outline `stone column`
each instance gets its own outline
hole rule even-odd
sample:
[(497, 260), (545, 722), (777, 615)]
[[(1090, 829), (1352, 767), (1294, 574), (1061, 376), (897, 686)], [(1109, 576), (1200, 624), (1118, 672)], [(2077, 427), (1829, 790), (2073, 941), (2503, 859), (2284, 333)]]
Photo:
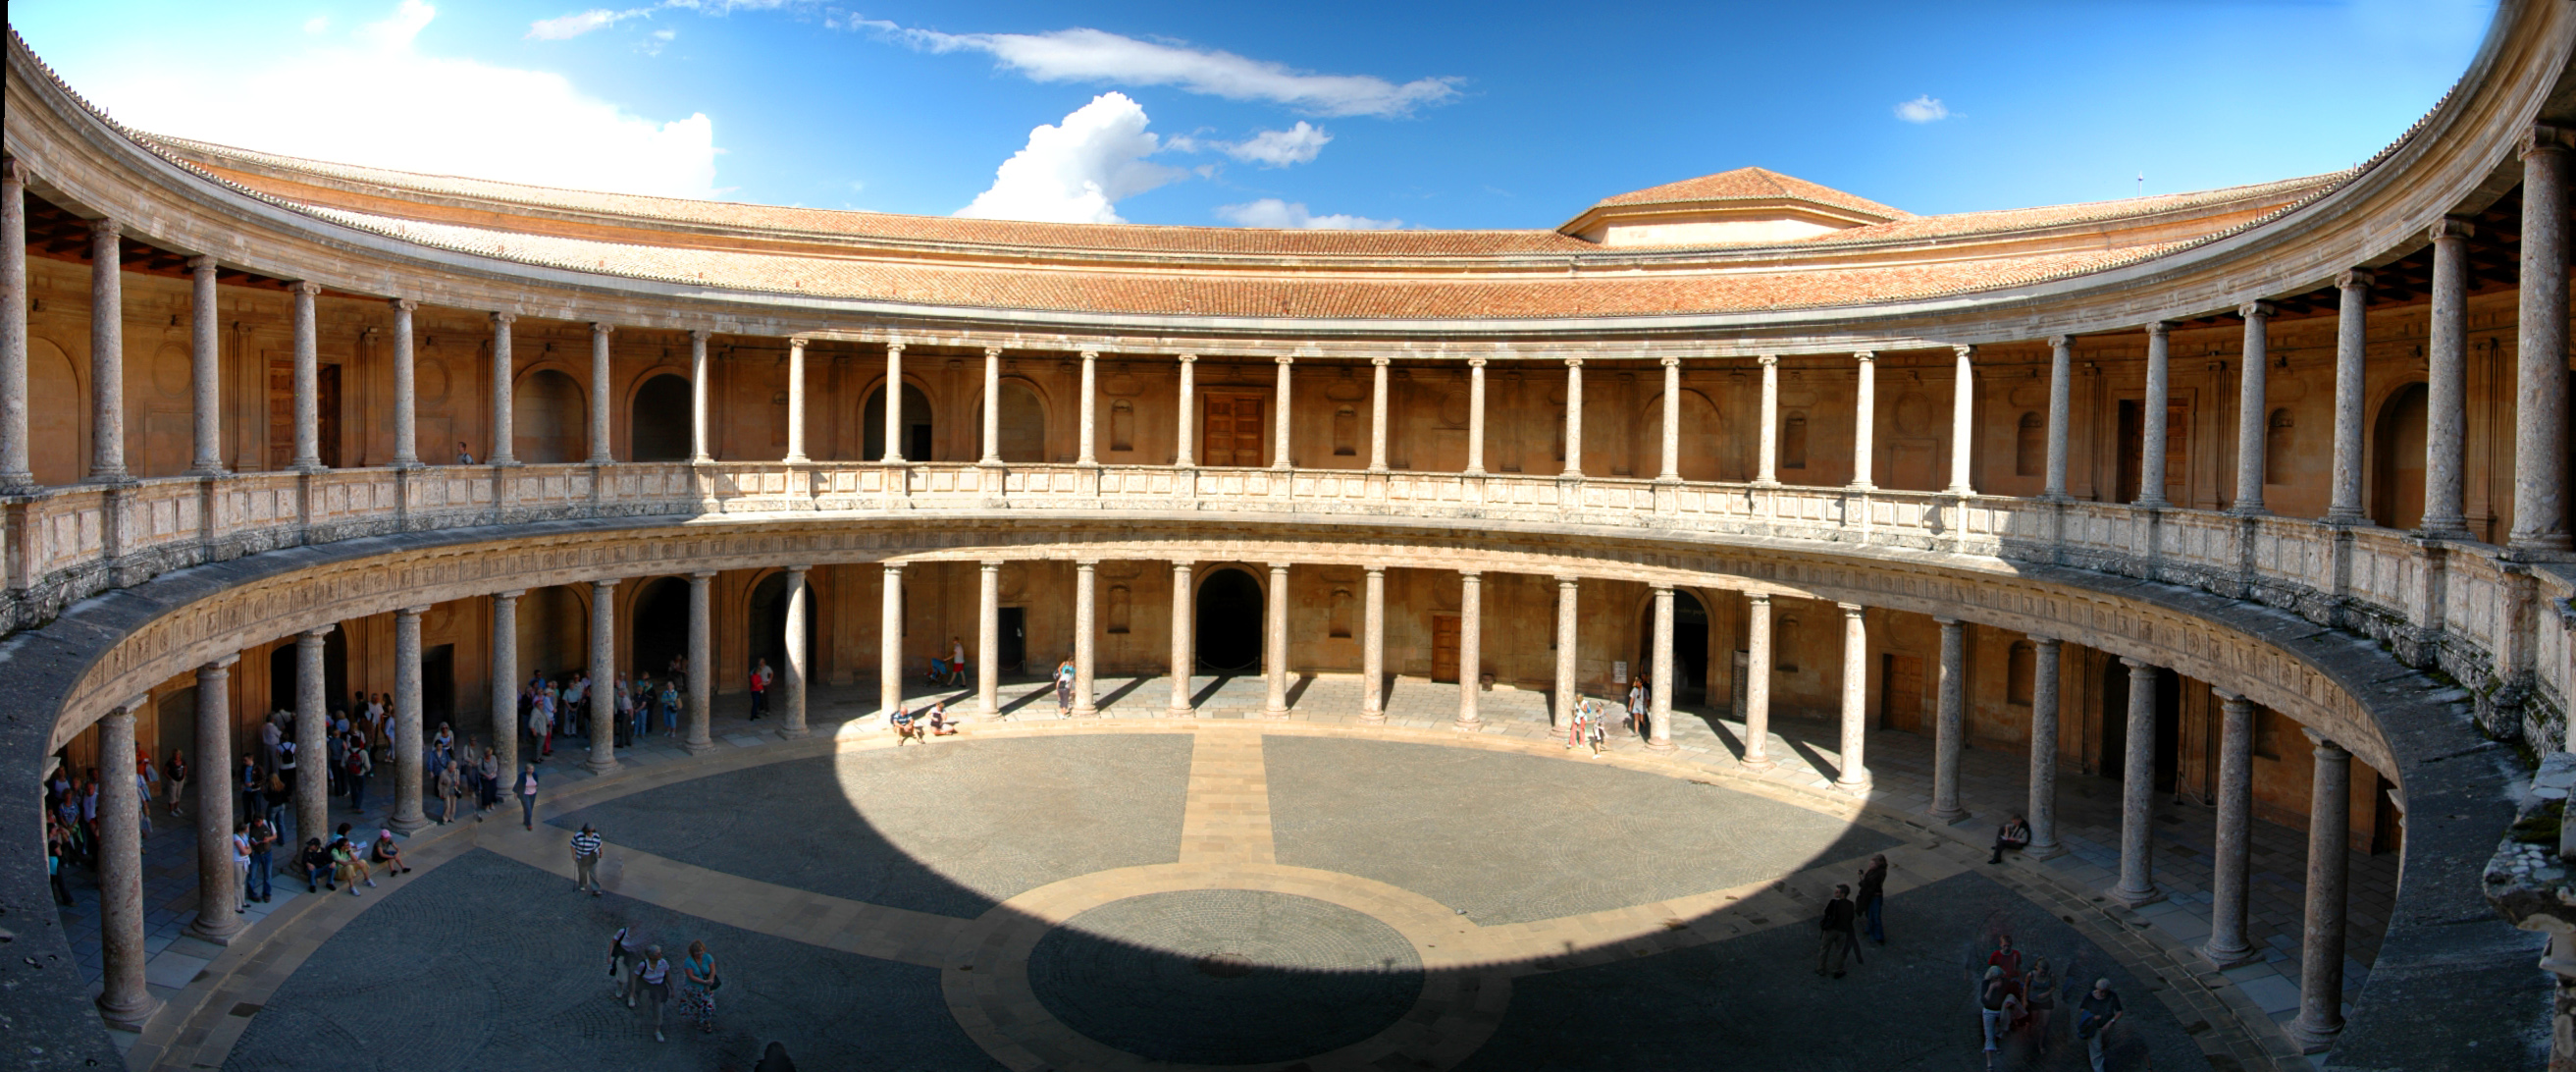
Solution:
[(1761, 385), (1759, 398), (1757, 472), (1754, 483), (1761, 486), (1777, 486), (1777, 449), (1779, 428), (1778, 405), (1778, 357), (1766, 353), (1758, 358), (1761, 374)]
[(492, 437), (486, 457), (487, 462), (496, 465), (518, 465), (514, 452), (514, 368), (512, 337), (513, 314), (497, 312), (490, 314), (493, 329), (492, 356)]
[(1075, 676), (1071, 714), (1076, 717), (1097, 716), (1095, 683), (1097, 616), (1096, 560), (1080, 560), (1075, 563), (1076, 583), (1073, 624)]
[(2374, 277), (2369, 271), (2354, 268), (2338, 276), (2339, 301), (2337, 319), (2333, 456), (2329, 509), (2324, 519), (2330, 523), (2357, 524), (2367, 521), (2362, 505), (2367, 326), (2366, 322), (2368, 291)]
[(421, 466), (417, 442), (415, 348), (413, 314), (419, 303), (406, 297), (388, 300), (393, 311), (392, 352), (394, 449), (391, 465), (396, 468), (417, 468)]
[(2275, 308), (2270, 302), (2256, 301), (2241, 305), (2238, 311), (2244, 322), (2243, 349), (2239, 378), (2237, 479), (2233, 512), (2245, 515), (2266, 513), (2263, 501), (2268, 407), (2266, 383), (2268, 370), (2267, 327)]
[(2250, 847), (2251, 769), (2254, 705), (2243, 696), (2223, 690), (2213, 690), (2223, 703), (2217, 795), (2215, 854), (2213, 861), (2211, 935), (2198, 951), (2207, 961), (2220, 968), (2234, 967), (2255, 958), (2246, 936)]
[(1462, 570), (1458, 659), (1458, 671), (1460, 696), (1455, 722), (1458, 728), (1473, 728), (1481, 726), (1479, 699), (1481, 656), (1481, 573)]
[(1771, 769), (1777, 764), (1767, 753), (1771, 678), (1773, 669), (1773, 635), (1771, 595), (1760, 592), (1747, 592), (1747, 664), (1744, 684), (1745, 710), (1739, 713), (1746, 725), (1743, 756), (1740, 765), (1747, 770), (1757, 772)]
[(228, 696), (230, 667), (240, 659), (236, 653), (198, 667), (194, 753), (199, 776), (192, 804), (196, 811), (199, 893), (197, 915), (186, 930), (187, 936), (218, 944), (228, 944), (246, 925), (238, 910), (246, 894), (233, 852), (234, 802), (238, 799)]
[(1674, 590), (1668, 585), (1657, 585), (1652, 588), (1654, 613), (1650, 652), (1651, 658), (1649, 709), (1650, 731), (1646, 746), (1650, 752), (1667, 753), (1676, 749), (1669, 736), (1672, 706), (1670, 694), (1674, 684), (1673, 648)]
[(321, 469), (318, 423), (318, 331), (314, 300), (320, 289), (319, 283), (304, 281), (292, 284), (293, 347), (292, 386), (294, 417), (293, 441), (294, 453), (290, 468), (308, 472)]
[(1578, 632), (1579, 580), (1571, 576), (1555, 577), (1558, 590), (1556, 617), (1556, 644), (1552, 724), (1561, 727), (1570, 726), (1579, 696), (1578, 665)]
[[(394, 745), (395, 810), (388, 825), (398, 832), (408, 833), (430, 825), (423, 809), (423, 719), (421, 685), (422, 640), (420, 619), (428, 607), (399, 608), (394, 615), (395, 636)], [(307, 762), (299, 744), (299, 769)]]
[[(789, 338), (788, 377), (787, 449), (783, 461), (788, 464), (803, 464), (810, 460), (805, 450), (805, 354), (807, 340), (803, 338)], [(890, 406), (899, 407), (899, 382), (889, 379), (887, 390)], [(889, 452), (895, 438), (894, 413), (889, 409), (886, 436)], [(899, 353), (899, 346), (892, 351)]]
[(2068, 481), (2072, 361), (2071, 356), (2072, 337), (2059, 335), (2048, 339), (2051, 350), (2051, 373), (2047, 427), (2046, 477), (2043, 494), (2050, 499), (2066, 498)]
[(611, 324), (595, 322), (591, 324), (591, 410), (589, 417), (590, 463), (595, 465), (610, 464), (615, 460), (611, 439), (612, 380), (609, 337), (614, 329)]
[(1873, 351), (1860, 351), (1855, 354), (1856, 366), (1856, 407), (1854, 440), (1852, 489), (1871, 490), (1875, 411), (1874, 388), (1875, 356)]
[[(103, 987), (96, 1004), (109, 1027), (137, 1032), (162, 1003), (146, 986), (145, 908), (143, 902), (139, 792), (131, 770), (136, 747), (135, 712), (148, 703), (148, 696), (135, 699), (99, 718), (101, 767), (107, 774), (100, 785), (97, 821), (100, 838), (98, 858)], [(229, 836), (223, 844), (229, 854)]]
[(1385, 567), (1381, 565), (1365, 566), (1363, 617), (1361, 720), (1375, 724), (1384, 721), (1384, 605)]
[(2130, 657), (2120, 659), (2128, 668), (2128, 702), (2122, 782), (2121, 847), (2118, 884), (2109, 894), (2114, 900), (2133, 908), (2163, 900), (2165, 894), (2153, 883), (2150, 841), (2152, 818), (2157, 678), (2155, 668)]
[(1098, 464), (1096, 445), (1096, 416), (1097, 386), (1096, 375), (1097, 351), (1086, 350), (1081, 352), (1079, 400), (1079, 436), (1077, 464), (1091, 466)]
[[(490, 601), (490, 698), (492, 739), (496, 762), (504, 777), (514, 777), (519, 771), (517, 745), (525, 727), (518, 713), (519, 659), (516, 615), (520, 598), (525, 590), (507, 590), (492, 594)], [(693, 665), (692, 681), (702, 672)]]
[(890, 561), (883, 564), (881, 578), (880, 649), (879, 653), (880, 715), (889, 719), (902, 702), (902, 648), (905, 563)]
[(224, 475), (221, 452), (220, 349), (219, 345), (220, 315), (217, 285), (218, 264), (213, 257), (199, 256), (188, 261), (192, 276), (191, 329), (191, 377), (193, 458), (190, 473), (207, 476)]
[(976, 715), (985, 719), (999, 718), (998, 696), (1000, 669), (997, 656), (1001, 649), (999, 636), (1000, 574), (1004, 563), (999, 560), (979, 561), (978, 643), (973, 657), (978, 674)]
[(1178, 403), (1176, 413), (1176, 439), (1175, 466), (1188, 469), (1195, 465), (1196, 427), (1196, 410), (1194, 394), (1194, 366), (1198, 356), (1192, 354), (1180, 354), (1178, 358)]
[(2465, 463), (2467, 238), (2473, 233), (2469, 222), (2446, 218), (2430, 228), (2434, 252), (2427, 347), (2427, 453), (2421, 531), (2426, 535), (2454, 539), (2470, 538), (2464, 515), (2464, 467)]
[[(325, 684), (325, 657), (327, 637), (337, 625), (326, 625), (298, 635), (296, 651), (296, 717), (294, 730), (299, 760), (294, 796), (296, 812), (295, 842), (299, 847), (303, 838), (321, 837), (327, 842), (332, 828), (328, 818), (327, 737), (329, 722)], [(300, 762), (304, 756), (325, 757), (325, 762)]]
[(28, 361), (29, 317), (24, 188), (27, 175), (24, 165), (14, 158), (0, 158), (0, 489), (23, 490), (34, 487), (28, 439), (29, 432)]
[(1972, 474), (1974, 397), (1975, 385), (1972, 363), (1973, 346), (1959, 345), (1953, 347), (1955, 354), (1955, 370), (1951, 456), (1951, 482), (1947, 490), (1950, 494), (1963, 495), (1974, 494)]
[(1372, 375), (1371, 437), (1369, 471), (1387, 472), (1389, 358), (1380, 356), (1371, 358)]
[(2170, 504), (2166, 501), (2170, 368), (2169, 322), (2157, 321), (2147, 325), (2147, 361), (2144, 385), (2142, 451), (2140, 462), (2140, 485), (2136, 506), (2159, 509)]
[(1568, 373), (1565, 424), (1565, 467), (1562, 476), (1577, 478), (1583, 477), (1581, 452), (1583, 403), (1582, 394), (1582, 357), (1565, 358)]
[(1867, 795), (1873, 780), (1865, 759), (1867, 651), (1865, 608), (1857, 604), (1837, 603), (1844, 619), (1843, 672), (1840, 748), (1841, 771), (1836, 781), (1837, 788), (1855, 795)]
[[(692, 433), (691, 462), (702, 464), (713, 461), (709, 446), (709, 396), (711, 384), (708, 345), (712, 333), (704, 328), (690, 331), (692, 414)], [(699, 669), (693, 668), (693, 677)]]
[(1470, 410), (1467, 437), (1467, 462), (1464, 472), (1468, 475), (1484, 476), (1484, 442), (1486, 379), (1486, 359), (1482, 357), (1470, 357), (1467, 362), (1469, 373)]
[(785, 664), (779, 677), (782, 723), (778, 732), (785, 739), (797, 739), (808, 735), (807, 703), (812, 672), (812, 653), (808, 647), (812, 595), (806, 565), (789, 565), (784, 572), (785, 619), (783, 643)]
[(1001, 463), (999, 452), (999, 433), (1000, 423), (998, 409), (1002, 347), (987, 347), (984, 353), (980, 464), (997, 465)]
[(1681, 403), (1680, 396), (1680, 358), (1666, 357), (1659, 362), (1663, 370), (1663, 391), (1659, 481), (1676, 482), (1680, 480), (1679, 457)]
[(715, 572), (696, 572), (689, 575), (688, 635), (686, 652), (688, 725), (684, 747), (693, 754), (714, 749), (711, 733), (711, 709), (717, 672), (714, 662), (712, 638), (712, 582)]
[(2537, 126), (2525, 135), (2520, 151), (2524, 169), (2518, 302), (2516, 443), (2512, 526), (2507, 541), (2515, 549), (2564, 553), (2572, 548), (2567, 501), (2567, 468), (2570, 451), (2568, 401), (2568, 228), (2567, 131)]
[(2345, 1024), (2341, 1014), (2347, 909), (2350, 753), (2314, 730), (2303, 731), (2315, 746), (2301, 957), (2301, 1013), (2284, 1031), (2309, 1054), (2330, 1047)]
[(1272, 562), (1269, 566), (1270, 583), (1265, 602), (1266, 627), (1263, 660), (1267, 690), (1264, 713), (1267, 718), (1285, 718), (1288, 712), (1286, 693), (1288, 668), (1288, 596), (1289, 564)]
[(2025, 852), (2036, 859), (2047, 859), (2066, 853), (2055, 832), (2056, 777), (2060, 729), (2061, 666), (2062, 642), (2054, 637), (2031, 636), (2035, 652), (2026, 821), (2031, 827), (2031, 840)]
[(1193, 682), (1195, 663), (1193, 647), (1194, 637), (1194, 562), (1174, 560), (1171, 564), (1172, 578), (1170, 657), (1170, 695), (1166, 714), (1176, 718), (1195, 716)]
[(1291, 468), (1291, 370), (1294, 358), (1290, 356), (1281, 356), (1276, 359), (1276, 412), (1273, 422), (1273, 467), (1283, 469)]
[(1960, 765), (1963, 747), (1965, 652), (1965, 624), (1957, 619), (1936, 618), (1940, 637), (1940, 653), (1933, 783), (1929, 813), (1934, 819), (1947, 823), (1967, 816), (1960, 802)]
[[(90, 481), (119, 482), (129, 478), (124, 456), (124, 420), (120, 222), (103, 218), (92, 223), (92, 308), (91, 343), (93, 427)], [(296, 284), (297, 304), (299, 399), (310, 398), (303, 375), (310, 351), (311, 321), (310, 284)], [(302, 420), (308, 409), (298, 405), (299, 437), (310, 425)], [(299, 459), (307, 455), (299, 448)]]
[(586, 697), (589, 707), (590, 756), (584, 767), (599, 774), (614, 770), (621, 765), (614, 751), (615, 721), (614, 691), (617, 673), (614, 655), (616, 625), (615, 602), (617, 581), (613, 579), (593, 580), (589, 636), (589, 676), (591, 684)]

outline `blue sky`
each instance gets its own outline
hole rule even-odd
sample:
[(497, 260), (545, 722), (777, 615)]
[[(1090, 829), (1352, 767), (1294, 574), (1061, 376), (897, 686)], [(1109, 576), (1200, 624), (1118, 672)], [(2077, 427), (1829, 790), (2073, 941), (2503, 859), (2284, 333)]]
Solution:
[(1603, 196), (1739, 166), (1761, 165), (1923, 214), (2111, 198), (2166, 193), (2318, 173), (2365, 160), (2430, 107), (2467, 66), (2492, 16), (2492, 0), (2160, 0), (2004, 3), (1364, 4), (729, 3), (719, 0), (630, 5), (334, 0), (256, 4), (15, 0), (11, 25), (78, 90), (136, 127), (298, 155), (559, 185), (834, 208), (1190, 225), (1555, 227)]

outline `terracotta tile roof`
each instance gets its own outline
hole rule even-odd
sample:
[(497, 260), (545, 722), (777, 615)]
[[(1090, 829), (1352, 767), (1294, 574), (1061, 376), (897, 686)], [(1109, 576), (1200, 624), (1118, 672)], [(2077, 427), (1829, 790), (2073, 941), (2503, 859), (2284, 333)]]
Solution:
[(2306, 200), (2352, 177), (2354, 170), (2205, 191), (2053, 206), (1910, 217), (1835, 231), (1800, 240), (1800, 245), (1882, 241), (1897, 242), (2005, 233), (2080, 224), (2128, 221), (2161, 214), (2232, 206), (2248, 211), (2266, 212)]
[(1909, 218), (1910, 213), (1821, 185), (1758, 167), (1745, 167), (1608, 197), (1595, 204), (1594, 208), (1676, 203), (1791, 199), (1809, 201), (1883, 219)]

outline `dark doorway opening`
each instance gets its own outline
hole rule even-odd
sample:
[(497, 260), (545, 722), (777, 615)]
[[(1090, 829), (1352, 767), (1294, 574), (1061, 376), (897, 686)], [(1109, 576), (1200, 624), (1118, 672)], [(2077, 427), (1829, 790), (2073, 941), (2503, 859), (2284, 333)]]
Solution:
[[(346, 670), (346, 645), (343, 630), (333, 629), (326, 638), (324, 646), (324, 707), (326, 712), (345, 708), (349, 692)], [(272, 710), (294, 711), (296, 704), (296, 643), (290, 639), (273, 650), (270, 659), (270, 706)]]
[(1194, 648), (1199, 669), (1218, 674), (1248, 674), (1262, 671), (1264, 612), (1264, 598), (1258, 581), (1242, 569), (1226, 568), (1210, 572), (1200, 583), (1195, 602)]
[(2410, 530), (2422, 526), (2425, 465), (2427, 450), (2427, 387), (2419, 382), (2400, 388), (2384, 402), (2373, 430), (2371, 517), (2375, 523), (2390, 528)]
[(174, 750), (185, 751), (193, 757), (196, 751), (194, 736), (196, 717), (197, 687), (191, 686), (174, 691), (160, 700), (157, 707), (156, 734), (148, 754), (157, 769), (166, 762)]
[(685, 461), (691, 452), (693, 400), (689, 382), (678, 375), (665, 374), (652, 377), (640, 387), (633, 399), (630, 415), (630, 453), (632, 462)]
[(668, 676), (673, 660), (685, 653), (688, 633), (688, 583), (681, 578), (665, 577), (645, 582), (633, 603), (630, 651), (633, 671), (659, 681)]
[[(1703, 604), (1690, 592), (1677, 589), (1675, 593), (1673, 635), (1675, 674), (1673, 702), (1706, 702), (1708, 675), (1709, 616)], [(1651, 684), (1653, 668), (1654, 609), (1651, 599), (1641, 612), (1639, 637), (1640, 643), (1635, 672)]]
[[(783, 676), (787, 664), (785, 643), (787, 614), (786, 575), (778, 571), (762, 579), (753, 590), (748, 618), (751, 625), (748, 648), (751, 659), (765, 659), (773, 672)], [(820, 649), (815, 644), (820, 608), (809, 576), (806, 595), (807, 603), (805, 650), (808, 654), (807, 668), (809, 683), (819, 668), (813, 662)], [(750, 663), (743, 668), (748, 673)]]
[[(901, 418), (905, 426), (900, 443), (905, 458), (910, 461), (933, 461), (933, 415), (926, 395), (916, 387), (906, 383), (903, 387)], [(863, 412), (862, 460), (875, 460), (884, 457), (885, 427), (885, 390), (881, 385), (868, 396)]]
[[(421, 676), (423, 726), (433, 728), (443, 722), (454, 728), (458, 728), (454, 671), (455, 661), (453, 644), (429, 647), (423, 654)], [(460, 732), (458, 739), (462, 742), (465, 735)]]
[[(1046, 461), (1046, 420), (1044, 407), (1026, 383), (1014, 379), (1004, 379), (999, 388), (1000, 410), (997, 423), (997, 449), (1000, 460), (1007, 463), (1042, 463)], [(983, 403), (979, 402), (974, 413), (975, 428), (982, 428)]]
[(570, 463), (588, 456), (588, 402), (582, 386), (564, 372), (542, 368), (525, 376), (517, 385), (513, 407), (513, 449), (518, 461), (537, 464)]
[(1027, 649), (1025, 623), (1025, 609), (1021, 607), (1003, 607), (998, 610), (998, 638), (1000, 649), (995, 666), (1008, 669), (1015, 673), (1027, 673)]
[[(2124, 774), (2129, 690), (2132, 684), (2129, 665), (2115, 658), (2107, 660), (2104, 676), (2102, 724), (2103, 734), (2097, 759), (2102, 776), (2118, 782)], [(2180, 676), (2169, 670), (2154, 669), (2156, 725), (2153, 768), (2155, 788), (2166, 792), (2173, 789), (2179, 766), (2179, 712), (2181, 688)]]

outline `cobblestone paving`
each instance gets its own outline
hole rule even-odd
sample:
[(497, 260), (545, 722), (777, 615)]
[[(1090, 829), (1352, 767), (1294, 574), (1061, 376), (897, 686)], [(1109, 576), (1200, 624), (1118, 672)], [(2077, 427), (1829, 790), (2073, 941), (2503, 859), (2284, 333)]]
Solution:
[[(934, 970), (839, 953), (726, 927), (617, 897), (579, 897), (564, 880), (477, 849), (398, 889), (324, 943), (257, 1013), (224, 1067), (239, 1072), (382, 1069), (393, 1072), (607, 1069), (680, 1070), (751, 1067), (768, 1041), (783, 1040), (801, 1067), (817, 1069), (998, 1069), (946, 1016)], [(710, 1036), (682, 1023), (675, 1003), (666, 1014), (668, 1043), (655, 1043), (650, 1011), (626, 1008), (610, 998), (604, 955), (609, 936), (622, 924), (642, 925), (676, 960), (691, 939), (705, 940), (720, 960), (719, 1030)]]
[(1710, 785), (1651, 774), (1515, 754), (1346, 738), (1270, 735), (1264, 739), (1277, 861), (1376, 879), (1431, 897), (1488, 926), (1575, 915), (1752, 882), (1885, 849), (1894, 839), (1815, 812)]
[[(1804, 1072), (1869, 1072), (2000, 1069), (2075, 1072), (2088, 1067), (2081, 1043), (2072, 1038), (2073, 1001), (2094, 978), (2108, 975), (2127, 1012), (2114, 1034), (2108, 1068), (2208, 1072), (2213, 1065), (2149, 988), (2061, 920), (1973, 871), (1889, 897), (1885, 912), (1889, 946), (1863, 945), (1864, 963), (1848, 965), (1844, 980), (1815, 976), (1817, 933), (1811, 922), (1640, 959), (1518, 979), (1501, 1029), (1461, 1069), (1470, 1072), (1516, 1072), (1523, 1069), (1800, 1070)], [(2009, 932), (2029, 957), (2047, 956), (2068, 993), (2061, 996), (2049, 1053), (2041, 1058), (2028, 1038), (2013, 1039), (1991, 1064), (1984, 1059), (1974, 983), (1996, 932)]]
[(1174, 1062), (1238, 1064), (1293, 1060), (1367, 1039), (1411, 1010), (1423, 986), (1422, 963), (1406, 939), (1389, 925), (1344, 907), (1302, 896), (1252, 890), (1191, 890), (1137, 896), (1080, 913), (1039, 941), (1026, 963), (1037, 998), (1067, 1026), (1131, 1054)]
[(892, 907), (971, 918), (1013, 895), (1049, 882), (1111, 868), (1175, 861), (1193, 742), (1185, 734), (1126, 734), (1048, 739), (943, 740), (937, 748), (913, 747), (782, 762), (637, 793), (553, 819), (568, 830), (594, 822), (611, 842), (694, 865), (799, 889)]

